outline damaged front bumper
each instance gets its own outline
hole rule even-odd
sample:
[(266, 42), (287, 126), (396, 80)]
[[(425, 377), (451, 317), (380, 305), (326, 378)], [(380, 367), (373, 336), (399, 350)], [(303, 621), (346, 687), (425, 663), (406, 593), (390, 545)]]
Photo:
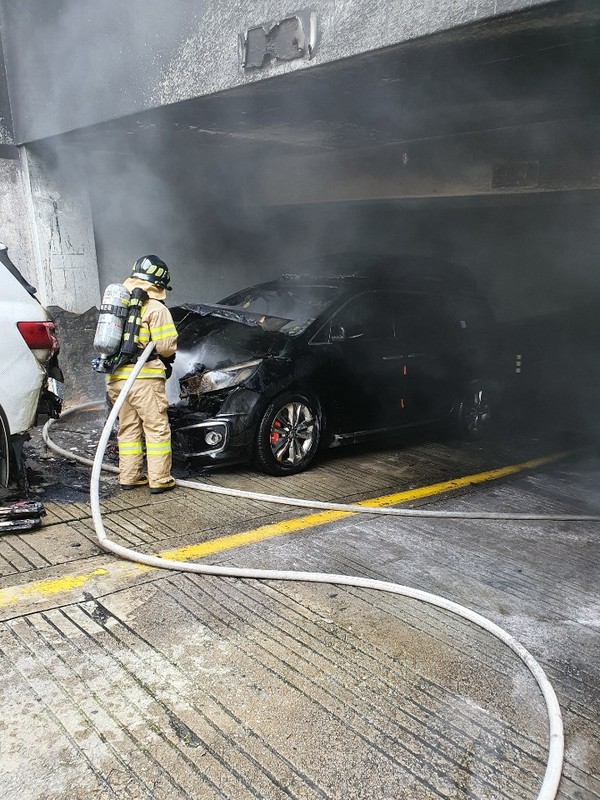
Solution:
[(246, 461), (252, 456), (257, 414), (260, 404), (260, 397), (255, 393), (241, 388), (228, 394), (226, 398), (206, 398), (206, 407), (195, 411), (185, 404), (171, 406), (169, 410), (174, 455), (178, 458), (193, 460), (198, 465), (208, 467)]
[(196, 458), (207, 457), (213, 459), (226, 449), (229, 441), (229, 426), (226, 421), (207, 419), (184, 425), (172, 431), (178, 454), (186, 458)]

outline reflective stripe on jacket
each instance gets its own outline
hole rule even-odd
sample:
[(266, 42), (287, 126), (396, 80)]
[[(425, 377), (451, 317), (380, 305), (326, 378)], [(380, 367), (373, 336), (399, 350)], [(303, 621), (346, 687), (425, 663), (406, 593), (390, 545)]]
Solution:
[[(138, 339), (139, 346), (143, 349), (152, 340), (155, 344), (155, 350), (158, 356), (169, 357), (175, 354), (177, 347), (177, 332), (170, 312), (164, 304), (156, 299), (150, 298), (142, 310), (142, 319)], [(138, 377), (142, 379), (154, 378), (165, 379), (165, 366), (159, 358), (152, 355), (143, 367)], [(107, 376), (108, 383), (127, 379), (133, 368), (134, 364), (127, 364), (120, 367), (113, 373)]]

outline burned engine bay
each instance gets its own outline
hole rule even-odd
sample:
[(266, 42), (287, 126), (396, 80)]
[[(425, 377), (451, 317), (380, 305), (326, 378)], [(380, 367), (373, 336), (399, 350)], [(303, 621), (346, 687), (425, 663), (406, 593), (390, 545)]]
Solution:
[(231, 387), (235, 372), (236, 383), (240, 382), (258, 366), (261, 359), (277, 354), (281, 349), (285, 336), (278, 333), (284, 325), (289, 324), (289, 319), (205, 304), (187, 304), (173, 310), (173, 316), (179, 331), (178, 353), (175, 372), (179, 387), (179, 399), (184, 401), (191, 409), (198, 410), (205, 396)]

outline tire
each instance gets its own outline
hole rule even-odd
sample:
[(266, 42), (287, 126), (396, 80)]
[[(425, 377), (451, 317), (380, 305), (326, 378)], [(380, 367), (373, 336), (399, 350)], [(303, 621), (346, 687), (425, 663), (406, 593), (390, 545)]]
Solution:
[(488, 387), (483, 383), (476, 381), (469, 385), (462, 398), (458, 407), (457, 424), (458, 432), (461, 437), (472, 441), (480, 439), (490, 431), (493, 420), (491, 393)]
[(0, 407), (0, 487), (6, 488), (8, 484), (10, 476), (10, 444), (8, 423), (2, 409)]
[(279, 396), (272, 401), (260, 419), (257, 430), (254, 461), (257, 467), (268, 474), (279, 476), (295, 474), (304, 470), (311, 464), (318, 450), (321, 436), (321, 421), (317, 402), (299, 393), (289, 392)]

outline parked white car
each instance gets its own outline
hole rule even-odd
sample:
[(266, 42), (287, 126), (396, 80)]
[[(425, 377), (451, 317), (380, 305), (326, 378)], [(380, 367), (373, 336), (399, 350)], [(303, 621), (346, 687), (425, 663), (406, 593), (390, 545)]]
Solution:
[(0, 244), (0, 486), (8, 486), (12, 463), (24, 479), (25, 473), (22, 451), (22, 445), (29, 429), (37, 423), (40, 414), (56, 417), (60, 414), (62, 378), (57, 359), (58, 347), (54, 324), (48, 312), (35, 297), (35, 289), (27, 283), (10, 260), (6, 245)]

